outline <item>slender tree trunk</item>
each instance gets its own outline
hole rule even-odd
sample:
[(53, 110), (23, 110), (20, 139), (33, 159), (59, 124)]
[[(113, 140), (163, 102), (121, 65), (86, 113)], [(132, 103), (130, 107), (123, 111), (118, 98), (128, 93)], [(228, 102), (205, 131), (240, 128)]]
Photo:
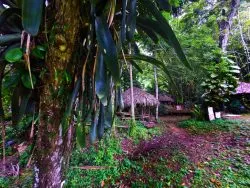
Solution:
[[(129, 91), (131, 91), (130, 96), (131, 94), (131, 113), (132, 121), (135, 122), (135, 112), (134, 99), (133, 84), (133, 67), (131, 63), (129, 63), (130, 80), (130, 86), (131, 90)], [(129, 44), (129, 54), (133, 53), (132, 52), (131, 48), (131, 44)]]
[[(158, 67), (154, 66), (154, 72), (155, 86), (155, 96), (157, 100), (159, 99), (158, 95), (159, 91), (158, 84), (157, 72), (157, 68)], [(159, 119), (158, 115), (159, 111), (158, 113), (159, 109), (159, 105), (157, 105), (156, 108), (156, 112), (155, 117), (157, 122)]]
[(55, 16), (55, 21), (53, 24), (54, 28), (55, 40), (49, 47), (46, 62), (47, 73), (43, 79), (43, 87), (41, 91), (40, 106), (40, 122), (38, 127), (37, 144), (35, 155), (35, 159), (36, 159), (34, 167), (35, 175), (34, 187), (44, 188), (48, 187), (53, 188), (58, 188), (62, 186), (63, 182), (63, 174), (65, 166), (68, 162), (72, 145), (73, 128), (71, 122), (65, 134), (63, 134), (62, 121), (66, 106), (65, 102), (69, 96), (70, 88), (69, 84), (65, 82), (64, 75), (67, 70), (69, 74), (73, 72), (68, 67), (74, 67), (74, 61), (72, 60), (79, 30), (80, 20), (80, 0), (63, 1), (55, 0), (53, 6), (54, 6), (52, 11), (56, 11)]
[(240, 35), (241, 37), (242, 45), (244, 49), (244, 51), (246, 55), (247, 63), (246, 61), (247, 67), (247, 71), (249, 72), (250, 57), (250, 53), (246, 42), (245, 41), (243, 33), (242, 25), (241, 24), (240, 16), (238, 13), (238, 23)]
[(219, 24), (220, 32), (219, 41), (219, 45), (223, 52), (227, 52), (226, 51), (228, 44), (229, 36), (231, 27), (233, 23), (233, 19), (236, 14), (238, 9), (240, 5), (240, 0), (232, 0), (231, 3), (231, 9), (226, 19), (223, 19)]
[(134, 98), (133, 83), (133, 74), (132, 65), (130, 62), (129, 66), (130, 78), (130, 86), (131, 90), (129, 91), (131, 91), (130, 96), (131, 94), (131, 114), (132, 120), (134, 123), (135, 119), (135, 113)]

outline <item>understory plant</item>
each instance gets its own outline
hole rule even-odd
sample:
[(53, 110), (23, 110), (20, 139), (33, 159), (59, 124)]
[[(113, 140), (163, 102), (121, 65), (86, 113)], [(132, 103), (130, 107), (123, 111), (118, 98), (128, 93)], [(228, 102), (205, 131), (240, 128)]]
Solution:
[(228, 102), (229, 100), (229, 96), (234, 93), (237, 86), (238, 77), (240, 72), (239, 67), (233, 61), (226, 57), (218, 57), (218, 60), (205, 65), (204, 69), (205, 68), (207, 72), (207, 75), (202, 84), (202, 86), (205, 91), (205, 92), (202, 96), (206, 104), (209, 106), (215, 107), (216, 109), (220, 109), (222, 104)]

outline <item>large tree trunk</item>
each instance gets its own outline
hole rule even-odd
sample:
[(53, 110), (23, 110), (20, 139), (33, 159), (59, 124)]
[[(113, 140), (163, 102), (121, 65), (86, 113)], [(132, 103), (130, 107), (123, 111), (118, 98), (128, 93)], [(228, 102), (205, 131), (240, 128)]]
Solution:
[[(226, 19), (223, 19), (219, 24), (220, 32), (219, 41), (219, 45), (223, 52), (227, 52), (226, 51), (228, 44), (229, 36), (231, 27), (233, 23), (233, 19), (235, 16), (240, 5), (240, 0), (232, 0), (231, 3), (231, 9)], [(223, 14), (225, 14), (225, 10), (223, 10)], [(221, 15), (224, 16), (226, 15)]]
[(36, 159), (34, 168), (35, 172), (35, 178), (34, 187), (39, 187), (43, 188), (47, 187), (54, 188), (59, 188), (63, 183), (63, 173), (65, 166), (68, 162), (72, 144), (73, 128), (71, 124), (69, 126), (65, 134), (63, 134), (62, 121), (66, 106), (65, 102), (69, 96), (70, 88), (69, 84), (63, 78), (67, 69), (67, 73), (72, 74), (72, 68), (69, 71), (69, 67), (74, 67), (74, 61), (72, 60), (78, 37), (80, 21), (80, 0), (71, 0), (65, 1), (55, 0), (51, 12), (48, 12), (48, 15), (55, 13), (55, 19), (53, 24), (54, 28), (55, 40), (52, 44), (50, 44), (46, 60), (46, 66), (47, 72), (43, 79), (43, 88), (41, 89), (40, 108), (40, 122), (38, 127), (37, 144), (35, 155)]

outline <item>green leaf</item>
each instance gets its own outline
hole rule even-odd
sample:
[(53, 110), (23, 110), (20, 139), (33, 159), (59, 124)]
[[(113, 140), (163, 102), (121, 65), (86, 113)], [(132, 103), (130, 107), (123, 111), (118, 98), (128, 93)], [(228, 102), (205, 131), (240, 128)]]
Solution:
[(154, 58), (147, 56), (139, 54), (135, 55), (125, 55), (125, 58), (128, 60), (140, 60), (145, 61), (152, 64), (153, 65), (157, 66), (159, 68), (164, 71), (167, 76), (169, 77), (170, 82), (172, 82), (174, 87), (178, 90), (177, 88), (178, 88), (175, 83), (170, 73), (164, 63)]
[(13, 48), (15, 49), (10, 49), (10, 50), (6, 52), (5, 56), (5, 60), (11, 63), (17, 62), (21, 60), (23, 55), (22, 50), (19, 48)]
[(101, 139), (103, 137), (105, 124), (104, 115), (104, 107), (102, 103), (100, 103), (99, 118), (98, 117), (97, 131), (98, 139)]
[(234, 69), (240, 70), (241, 68), (238, 66), (231, 65), (230, 67)]
[(107, 77), (108, 76), (107, 73), (106, 64), (104, 63), (103, 56), (101, 52), (98, 52), (97, 59), (96, 71), (95, 76), (95, 83), (96, 93), (102, 104), (105, 106), (107, 105), (108, 90), (109, 86), (109, 81)]
[(120, 80), (120, 67), (118, 61), (117, 55), (117, 51), (115, 43), (113, 39), (110, 31), (107, 24), (106, 20), (104, 20), (100, 17), (96, 17), (95, 21), (96, 35), (98, 44), (102, 53), (104, 57), (104, 61), (106, 64), (109, 71), (110, 71), (114, 81), (117, 84), (119, 84)]
[[(174, 33), (171, 27), (168, 22), (157, 8), (154, 3), (150, 0), (142, 0), (143, 3), (146, 9), (150, 12), (151, 12), (157, 21), (150, 20), (151, 24), (154, 24), (154, 27), (150, 27), (157, 32), (158, 30), (158, 34), (160, 34), (163, 38), (167, 40), (172, 47), (174, 48), (176, 53), (184, 65), (189, 68), (192, 69), (181, 47), (179, 42)], [(149, 19), (146, 20), (149, 21)]]
[(21, 40), (21, 35), (19, 32), (18, 34), (14, 34), (0, 35), (0, 46), (3, 46), (13, 42), (16, 42)]
[(19, 48), (20, 47), (20, 43), (14, 43), (12, 44), (7, 46), (0, 54), (0, 60), (6, 59), (5, 58), (5, 56), (8, 51), (15, 48)]
[(69, 97), (66, 109), (63, 117), (62, 124), (63, 130), (63, 134), (65, 134), (68, 128), (70, 122), (69, 121), (72, 114), (72, 110), (74, 106), (75, 101), (78, 95), (81, 84), (81, 80), (82, 79), (78, 78), (71, 95)]
[(163, 63), (159, 61), (154, 58), (147, 56), (139, 54), (135, 55), (130, 55), (126, 54), (125, 57), (126, 60), (140, 60), (145, 61), (157, 66), (157, 67), (161, 68), (165, 65)]
[(32, 48), (31, 54), (35, 57), (40, 59), (44, 59), (45, 57), (45, 51), (43, 50), (40, 49), (42, 48), (36, 47), (33, 49)]
[(36, 36), (38, 33), (41, 21), (43, 10), (44, 4), (44, 0), (23, 0), (22, 3), (22, 23), (25, 30), (27, 32), (33, 36)]
[(99, 113), (95, 112), (93, 113), (92, 114), (91, 122), (90, 133), (90, 142), (93, 143), (96, 141), (97, 135), (97, 128), (98, 114)]
[(79, 123), (78, 122), (76, 129), (76, 139), (77, 143), (81, 148), (85, 147), (86, 141), (86, 137), (85, 133), (86, 135), (85, 130), (85, 126), (84, 126)]
[(153, 42), (157, 44), (159, 40), (155, 32), (150, 28), (145, 27), (143, 24), (138, 23), (138, 28), (139, 28), (147, 35), (151, 38)]
[(125, 109), (124, 108), (124, 101), (123, 100), (121, 87), (118, 87), (116, 91), (116, 109), (119, 108), (121, 110)]
[(168, 0), (157, 0), (158, 3), (161, 8), (167, 11), (171, 11), (171, 7), (172, 8)]
[(127, 30), (127, 37), (129, 41), (133, 39), (135, 31), (136, 25), (136, 17), (137, 17), (136, 13), (137, 9), (136, 4), (137, 6), (137, 0), (129, 0), (128, 3), (128, 11), (129, 13), (127, 17), (127, 24), (126, 22)]
[(134, 68), (135, 67), (140, 73), (143, 73), (143, 70), (141, 68), (135, 61), (131, 60), (130, 62)]
[(129, 0), (123, 0), (122, 3), (122, 13), (121, 28), (121, 38), (120, 36), (121, 40), (122, 45), (125, 41), (126, 39), (126, 13), (127, 1)]
[[(32, 87), (30, 77), (28, 72), (25, 72), (21, 77), (21, 78), (23, 85), (27, 88), (32, 89)], [(36, 78), (32, 73), (32, 77), (31, 75), (33, 84), (34, 86), (36, 83)]]
[(4, 27), (4, 25), (9, 17), (15, 14), (21, 15), (19, 14), (21, 14), (21, 10), (17, 8), (9, 8), (5, 10), (1, 13), (0, 18), (0, 27)]
[(234, 73), (235, 73), (239, 74), (240, 72), (240, 70), (229, 70), (229, 72)]
[(27, 108), (28, 102), (30, 98), (32, 93), (30, 89), (25, 88), (22, 84), (18, 84), (14, 90), (13, 93), (11, 100), (11, 104), (12, 120), (13, 125), (16, 125), (18, 122), (23, 116), (24, 115)]
[(113, 105), (111, 101), (111, 98), (108, 104), (108, 106), (104, 107), (104, 124), (106, 129), (109, 128), (111, 128), (113, 123)]

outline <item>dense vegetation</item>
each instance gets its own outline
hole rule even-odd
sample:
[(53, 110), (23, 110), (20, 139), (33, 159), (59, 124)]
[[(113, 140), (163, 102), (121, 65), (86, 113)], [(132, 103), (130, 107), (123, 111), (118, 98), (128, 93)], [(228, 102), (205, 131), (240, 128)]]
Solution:
[[(102, 0), (74, 0), (70, 1), (50, 0), (1, 0), (0, 5), (0, 121), (2, 129), (1, 142), (0, 187), (20, 186), (25, 187), (117, 187), (121, 186), (138, 187), (200, 187), (205, 186), (226, 187), (231, 185), (246, 187), (250, 185), (246, 154), (249, 148), (248, 137), (243, 131), (249, 132), (249, 127), (245, 121), (216, 120), (212, 122), (207, 122), (207, 107), (211, 106), (217, 111), (227, 110), (235, 113), (248, 112), (250, 99), (244, 95), (233, 97), (239, 82), (250, 82), (250, 56), (249, 52), (250, 2), (246, 0), (219, 1), (215, 0)], [(158, 98), (158, 94), (166, 94), (172, 97), (176, 105), (181, 104), (190, 111), (193, 119), (178, 123), (179, 120), (165, 121), (158, 118), (158, 106), (149, 112), (156, 116), (155, 128), (149, 129), (145, 128), (147, 123), (135, 120), (137, 111), (131, 88), (131, 104), (129, 108), (130, 120), (115, 116), (124, 110), (123, 91), (134, 86), (144, 89)], [(227, 134), (242, 145), (228, 145), (218, 154), (191, 156), (186, 149), (201, 140), (209, 142), (205, 134), (218, 136), (223, 141)], [(188, 140), (185, 144), (174, 130), (179, 130), (185, 139), (188, 134), (194, 141)], [(166, 150), (168, 142), (173, 144)]]

